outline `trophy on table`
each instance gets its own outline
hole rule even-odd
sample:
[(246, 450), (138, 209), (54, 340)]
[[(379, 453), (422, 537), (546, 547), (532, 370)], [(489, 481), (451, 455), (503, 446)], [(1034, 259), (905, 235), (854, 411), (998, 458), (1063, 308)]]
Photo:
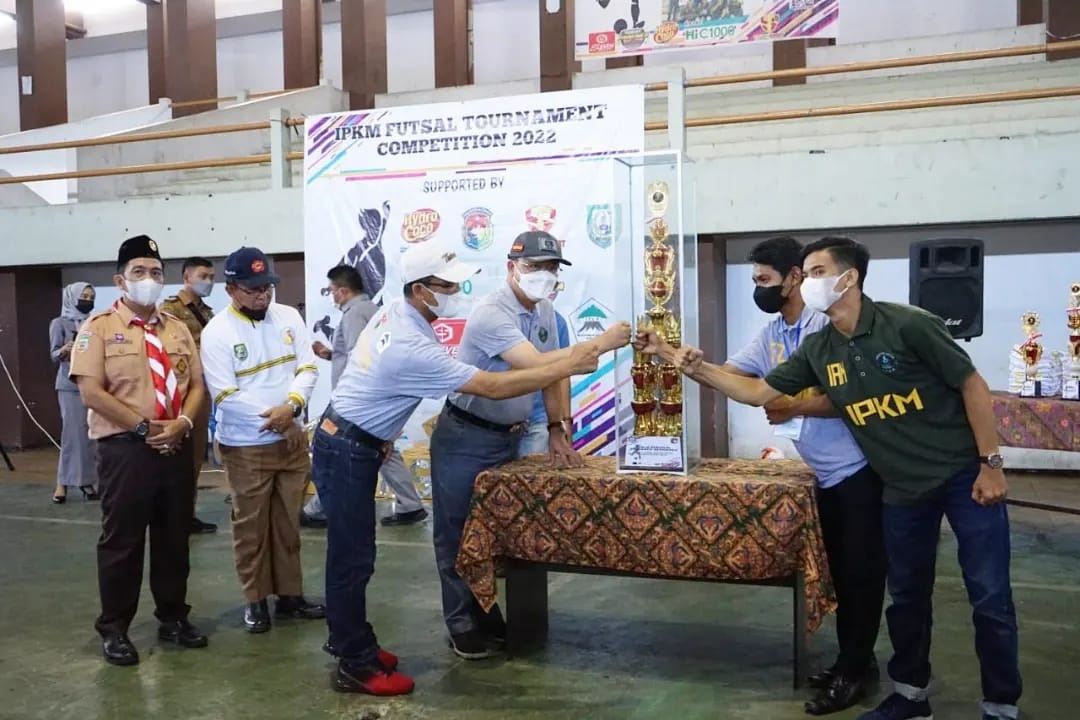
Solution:
[[(647, 299), (652, 305), (637, 321), (638, 331), (653, 330), (666, 342), (676, 348), (682, 344), (680, 321), (667, 306), (673, 297), (676, 287), (676, 249), (668, 243), (668, 226), (665, 218), (670, 201), (668, 183), (656, 181), (648, 186), (647, 196), (649, 236), (651, 241), (644, 251), (644, 283)], [(631, 373), (634, 391), (631, 407), (635, 416), (634, 432), (635, 438), (650, 437), (682, 438), (683, 430), (682, 375), (680, 369), (669, 363), (657, 363), (649, 356), (635, 352)], [(681, 459), (682, 449), (678, 443), (667, 446), (677, 449)]]
[(1042, 397), (1041, 384), (1038, 367), (1043, 355), (1043, 347), (1039, 340), (1043, 335), (1039, 332), (1040, 318), (1037, 312), (1027, 312), (1022, 315), (1021, 322), (1027, 339), (1018, 347), (1025, 364), (1025, 378), (1020, 395), (1022, 397)]
[(1069, 352), (1068, 368), (1063, 368), (1062, 398), (1068, 400), (1080, 400), (1080, 282), (1071, 284), (1069, 306), (1066, 311), (1067, 317)]

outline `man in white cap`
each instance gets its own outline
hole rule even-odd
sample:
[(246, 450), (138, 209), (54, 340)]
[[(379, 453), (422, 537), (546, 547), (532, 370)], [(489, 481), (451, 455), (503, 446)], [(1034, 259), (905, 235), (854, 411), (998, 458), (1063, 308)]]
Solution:
[(462, 283), (480, 270), (463, 262), (432, 240), (412, 246), (400, 258), (404, 297), (391, 302), (373, 318), (358, 341), (314, 435), (313, 476), (328, 516), (326, 584), (330, 648), (340, 659), (331, 685), (336, 691), (398, 696), (413, 691), (413, 680), (396, 670), (397, 657), (380, 648), (366, 616), (366, 587), (375, 567), (375, 494), (379, 469), (405, 424), (423, 398), (440, 399), (454, 390), (496, 399), (526, 395), (573, 375), (596, 370), (599, 354), (594, 346), (583, 346), (565, 354), (561, 360), (528, 370), (488, 373), (453, 359), (438, 341), (430, 324), (439, 317), (452, 316)]

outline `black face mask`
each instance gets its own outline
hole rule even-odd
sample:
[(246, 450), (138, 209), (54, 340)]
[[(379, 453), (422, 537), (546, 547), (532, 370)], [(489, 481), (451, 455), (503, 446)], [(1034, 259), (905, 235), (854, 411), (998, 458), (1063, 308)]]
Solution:
[(754, 300), (756, 304), (763, 312), (771, 314), (779, 312), (787, 300), (783, 295), (783, 284), (771, 286), (759, 286), (755, 288), (753, 295)]
[(267, 309), (255, 310), (244, 307), (240, 307), (239, 310), (241, 314), (254, 321), (261, 321), (265, 319)]
[(94, 308), (94, 300), (87, 300), (81, 299), (76, 302), (76, 310), (80, 313), (85, 314), (89, 314)]

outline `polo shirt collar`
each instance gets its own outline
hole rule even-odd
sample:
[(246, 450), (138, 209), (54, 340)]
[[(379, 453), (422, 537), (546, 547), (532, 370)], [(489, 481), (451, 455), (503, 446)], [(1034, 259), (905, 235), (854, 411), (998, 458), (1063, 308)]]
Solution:
[(512, 307), (516, 309), (519, 315), (527, 315), (532, 316), (538, 314), (538, 301), (531, 310), (525, 307), (514, 292), (508, 281), (500, 290), (500, 291), (508, 300)]
[(840, 333), (831, 322), (829, 327), (832, 334), (833, 343), (844, 344), (859, 337), (870, 335), (876, 318), (877, 312), (875, 304), (870, 297), (862, 294), (860, 313), (852, 336), (849, 338)]
[(361, 296), (355, 295), (341, 305), (340, 311), (344, 313), (351, 309), (354, 306), (361, 300)]

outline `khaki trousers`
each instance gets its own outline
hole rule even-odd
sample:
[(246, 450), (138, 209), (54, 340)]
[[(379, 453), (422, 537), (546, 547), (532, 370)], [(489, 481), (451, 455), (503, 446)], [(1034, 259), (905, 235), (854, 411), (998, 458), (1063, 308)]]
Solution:
[(225, 471), (232, 494), (231, 522), (234, 540), (234, 558), (238, 576), (248, 604), (258, 602), (270, 596), (298, 596), (302, 594), (302, 573), (300, 555), (299, 519), (305, 486), (309, 479), (311, 467), (308, 449), (303, 444), (294, 452), (288, 452), (285, 440), (271, 445), (243, 447), (220, 446)]

